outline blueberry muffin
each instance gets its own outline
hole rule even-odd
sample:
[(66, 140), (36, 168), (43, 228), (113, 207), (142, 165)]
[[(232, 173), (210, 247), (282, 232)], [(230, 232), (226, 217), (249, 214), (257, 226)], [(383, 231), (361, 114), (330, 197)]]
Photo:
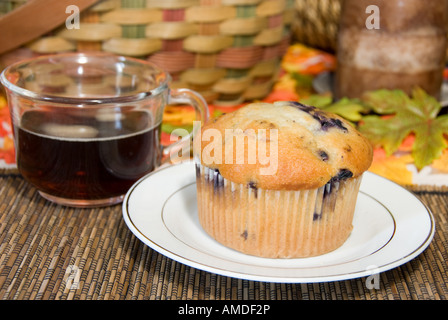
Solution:
[(370, 166), (372, 159), (372, 148), (369, 142), (349, 123), (342, 118), (314, 107), (294, 102), (277, 102), (273, 104), (265, 103), (253, 103), (211, 121), (203, 126), (200, 133), (194, 138), (194, 155), (196, 168), (198, 212), (201, 225), (210, 236), (225, 246), (250, 255), (271, 258), (294, 258), (316, 256), (335, 250), (345, 242), (351, 233), (353, 216), (362, 175)]

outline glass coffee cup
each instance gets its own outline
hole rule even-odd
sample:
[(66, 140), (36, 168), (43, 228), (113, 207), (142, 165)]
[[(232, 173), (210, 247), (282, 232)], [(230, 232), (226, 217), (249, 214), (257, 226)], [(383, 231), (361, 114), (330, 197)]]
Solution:
[(187, 104), (193, 106), (199, 119), (203, 123), (207, 121), (209, 114), (206, 102), (199, 94), (191, 90), (170, 88), (171, 75), (147, 61), (101, 53), (68, 53), (38, 57), (11, 65), (2, 72), (0, 79), (6, 90), (13, 127), (17, 168), (24, 178), (36, 187), (42, 197), (59, 204), (77, 207), (90, 207), (110, 205), (120, 203), (131, 186), (140, 178), (160, 166), (162, 158), (181, 144), (189, 141), (188, 137), (165, 148), (161, 146), (161, 126), (164, 108), (168, 104)]

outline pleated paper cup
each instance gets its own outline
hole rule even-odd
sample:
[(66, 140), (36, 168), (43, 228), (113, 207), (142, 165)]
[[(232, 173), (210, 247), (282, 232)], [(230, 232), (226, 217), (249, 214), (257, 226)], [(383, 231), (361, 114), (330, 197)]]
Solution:
[(340, 247), (348, 238), (352, 230), (352, 223), (360, 184), (362, 176), (345, 180), (330, 182), (320, 188), (309, 190), (267, 190), (248, 185), (238, 184), (223, 178), (218, 171), (196, 163), (197, 195), (199, 220), (202, 227), (212, 238), (225, 246), (246, 254), (269, 258), (300, 258), (321, 255), (332, 251)]

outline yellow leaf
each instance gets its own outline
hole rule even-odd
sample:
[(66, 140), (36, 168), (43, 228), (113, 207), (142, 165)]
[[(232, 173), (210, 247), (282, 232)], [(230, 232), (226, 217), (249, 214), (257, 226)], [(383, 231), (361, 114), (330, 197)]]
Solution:
[(297, 84), (294, 78), (289, 74), (286, 74), (279, 78), (279, 79), (274, 86), (274, 89), (279, 90), (287, 90), (293, 92), (294, 92), (297, 85)]
[(446, 150), (443, 150), (441, 157), (433, 161), (432, 166), (434, 168), (443, 172), (448, 173), (448, 149), (444, 149)]
[(14, 141), (11, 137), (7, 136), (6, 136), (2, 139), (4, 139), (3, 144), (3, 148), (1, 149), (6, 150), (12, 150), (14, 147)]
[(6, 101), (6, 99), (2, 96), (0, 94), (0, 109), (1, 109), (7, 106)]
[(164, 113), (163, 118), (163, 122), (165, 123), (169, 123), (175, 125), (179, 125), (192, 124), (196, 117), (195, 111), (192, 108), (188, 107), (175, 107), (167, 106)]
[(379, 175), (397, 183), (403, 185), (412, 185), (412, 172), (407, 169), (407, 165), (413, 162), (413, 158), (411, 154), (406, 154), (399, 156), (393, 155), (387, 157), (383, 149), (375, 149), (374, 154), (374, 158), (371, 166), (369, 169), (369, 171)]

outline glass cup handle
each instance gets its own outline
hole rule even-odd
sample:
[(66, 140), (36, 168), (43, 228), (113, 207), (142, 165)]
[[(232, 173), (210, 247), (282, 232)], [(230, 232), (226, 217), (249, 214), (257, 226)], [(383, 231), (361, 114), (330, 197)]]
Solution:
[[(173, 143), (163, 148), (162, 153), (162, 163), (169, 161), (175, 163), (191, 159), (190, 158), (191, 146), (192, 139), (196, 132), (202, 126), (193, 125), (193, 129), (190, 133), (185, 129), (178, 128), (172, 131), (172, 138), (174, 133), (176, 137), (183, 137), (179, 140), (176, 138)], [(208, 121), (209, 117), (209, 111), (207, 103), (200, 94), (192, 90), (183, 88), (184, 89), (170, 89), (170, 92), (168, 100), (168, 104), (181, 104), (193, 106), (196, 112), (196, 121), (200, 121), (200, 125)]]

